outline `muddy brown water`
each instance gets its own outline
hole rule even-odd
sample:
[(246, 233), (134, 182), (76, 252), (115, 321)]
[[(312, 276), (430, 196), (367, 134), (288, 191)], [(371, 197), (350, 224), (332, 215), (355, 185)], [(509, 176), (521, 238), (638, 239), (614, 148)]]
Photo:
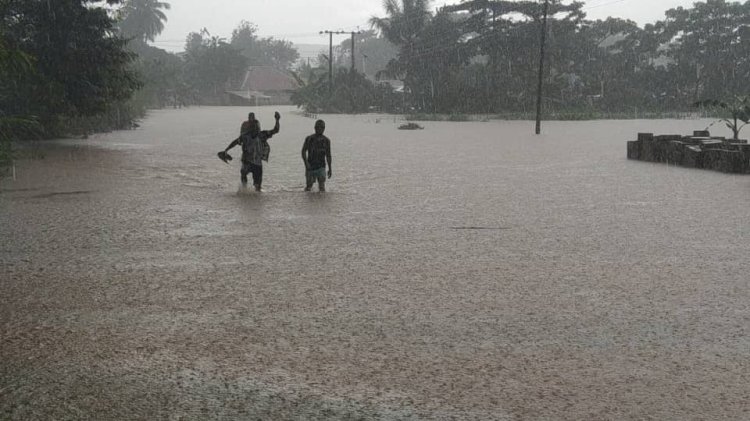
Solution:
[[(39, 144), (16, 164), (16, 178), (0, 179), (0, 419), (550, 419), (746, 419), (750, 417), (750, 177), (625, 160), (625, 143), (641, 131), (684, 134), (707, 127), (709, 120), (549, 122), (537, 138), (531, 122), (424, 122), (425, 130), (398, 131), (399, 120), (382, 116), (324, 116), (333, 145), (334, 175), (325, 194), (305, 193), (300, 147), (315, 122), (286, 107), (265, 168), (263, 194), (238, 194), (238, 158), (227, 166), (215, 156), (236, 134), (247, 108), (195, 108), (152, 112), (137, 130)], [(266, 129), (272, 124), (273, 108), (254, 108)]]

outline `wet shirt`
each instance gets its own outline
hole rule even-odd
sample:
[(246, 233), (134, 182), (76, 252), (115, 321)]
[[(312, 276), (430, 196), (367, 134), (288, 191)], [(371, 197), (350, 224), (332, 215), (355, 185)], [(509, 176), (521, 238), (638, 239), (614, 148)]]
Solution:
[(260, 131), (256, 137), (253, 137), (248, 133), (241, 137), (241, 144), (243, 152), (242, 157), (242, 161), (251, 163), (255, 165), (262, 165), (262, 159), (267, 161), (270, 153), (270, 147), (267, 142), (274, 134), (272, 131)]
[(315, 170), (321, 168), (325, 168), (326, 164), (326, 157), (330, 157), (331, 154), (330, 141), (325, 135), (312, 134), (306, 138), (302, 150), (307, 152), (307, 159), (310, 170)]

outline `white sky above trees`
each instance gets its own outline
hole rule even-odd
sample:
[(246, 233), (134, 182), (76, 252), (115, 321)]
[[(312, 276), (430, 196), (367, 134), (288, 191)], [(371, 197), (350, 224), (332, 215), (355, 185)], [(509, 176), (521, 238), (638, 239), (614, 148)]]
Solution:
[[(328, 37), (317, 33), (322, 30), (339, 30), (350, 31), (369, 28), (368, 20), (373, 16), (381, 17), (385, 15), (381, 0), (165, 0), (173, 6), (167, 13), (168, 19), (164, 31), (153, 45), (171, 51), (182, 51), (188, 33), (196, 32), (205, 27), (213, 35), (230, 38), (232, 30), (244, 19), (257, 25), (259, 37), (271, 36), (291, 41), (297, 44), (316, 44), (327, 45)], [(631, 19), (641, 26), (662, 19), (666, 10), (677, 7), (692, 7), (694, 0), (586, 0), (584, 8), (588, 19), (603, 19), (609, 16)], [(455, 0), (437, 0), (432, 3), (433, 7), (459, 3)], [(344, 41), (345, 35), (334, 36), (334, 44)]]

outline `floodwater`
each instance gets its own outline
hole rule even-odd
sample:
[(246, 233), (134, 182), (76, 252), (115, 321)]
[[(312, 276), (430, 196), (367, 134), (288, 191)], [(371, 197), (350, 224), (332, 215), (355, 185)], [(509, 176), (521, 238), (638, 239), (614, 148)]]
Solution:
[[(93, 136), (89, 139), (42, 142), (25, 151), (12, 176), (0, 180), (0, 414), (3, 419), (517, 419), (748, 419), (750, 410), (750, 177), (626, 160), (626, 145), (639, 131), (686, 134), (710, 124), (704, 120), (548, 122), (542, 136), (533, 136), (533, 122), (424, 122), (425, 130), (399, 131), (393, 116), (325, 116), (333, 148), (333, 175), (326, 193), (305, 193), (300, 147), (315, 121), (282, 107), (281, 132), (271, 140), (272, 152), (264, 172), (264, 192), (239, 194), (239, 152), (228, 166), (214, 155), (235, 137), (248, 108), (195, 108), (152, 112), (139, 129)], [(274, 108), (253, 108), (266, 129), (272, 125)]]

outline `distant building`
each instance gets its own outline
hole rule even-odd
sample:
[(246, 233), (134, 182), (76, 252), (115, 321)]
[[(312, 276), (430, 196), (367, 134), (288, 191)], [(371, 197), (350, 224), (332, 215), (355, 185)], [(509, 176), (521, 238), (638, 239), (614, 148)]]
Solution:
[(286, 105), (291, 104), (290, 98), (292, 93), (300, 87), (295, 78), (289, 73), (285, 71), (279, 70), (271, 66), (251, 66), (247, 70), (242, 84), (238, 90), (227, 91), (231, 105)]

